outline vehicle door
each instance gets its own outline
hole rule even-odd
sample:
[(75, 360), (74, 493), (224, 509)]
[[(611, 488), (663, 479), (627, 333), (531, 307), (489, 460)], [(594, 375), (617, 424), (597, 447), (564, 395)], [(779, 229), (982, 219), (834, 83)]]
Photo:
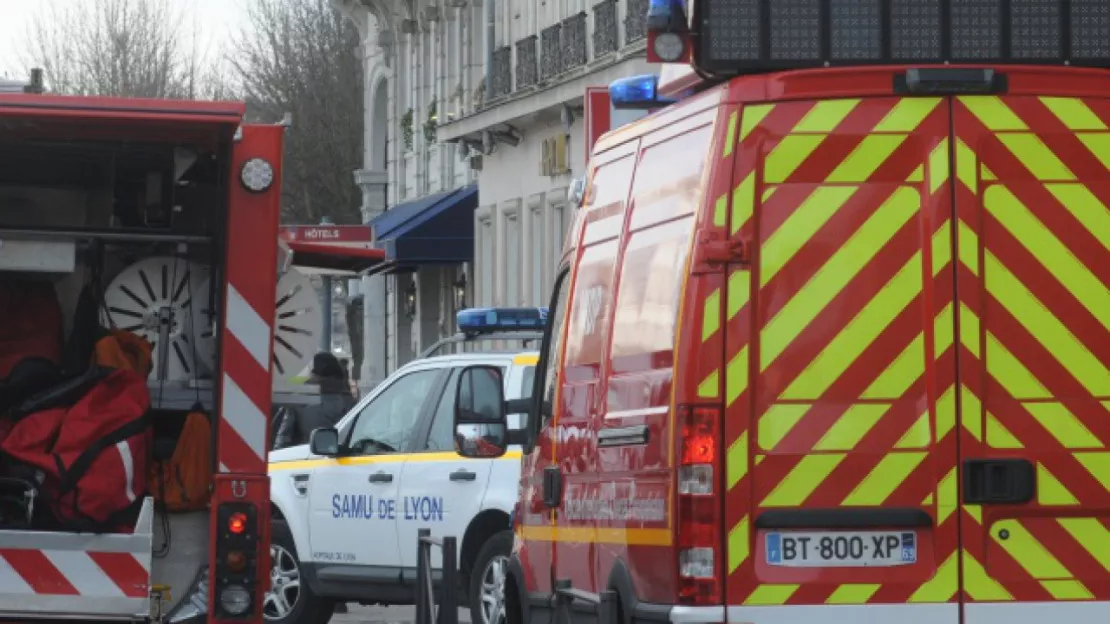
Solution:
[(361, 409), (355, 418), (344, 424), (340, 438), (343, 443), (343, 454), (315, 471), (311, 490), (310, 537), (314, 560), (320, 563), (348, 564), (378, 568), (383, 577), (396, 579), (401, 560), (396, 530), (404, 509), (398, 494), (406, 454), (412, 451), (420, 418), (433, 402), (431, 396), (444, 373), (439, 369), (424, 369), (405, 373), (384, 382), (383, 387)]
[(1110, 99), (1010, 95), (953, 98), (955, 189), (958, 235), (957, 286), (959, 381), (946, 392), (956, 392), (961, 410), (960, 458), (963, 474), (961, 525), (966, 624), (1026, 623), (1036, 621), (1110, 621), (1110, 451), (1110, 275)]
[(611, 499), (616, 495), (612, 488), (600, 489), (598, 473), (598, 428), (603, 402), (601, 381), (605, 372), (614, 306), (616, 265), (621, 245), (638, 141), (633, 141), (594, 157), (588, 192), (579, 209), (579, 239), (575, 248), (577, 259), (568, 305), (565, 345), (560, 373), (555, 422), (556, 437), (555, 458), (561, 490), (561, 502), (553, 517), (559, 539), (555, 540), (555, 578), (570, 582), (575, 589), (596, 593), (607, 580), (596, 575), (600, 548), (612, 550), (623, 546), (625, 534), (609, 531), (598, 534), (598, 522), (610, 520)]
[[(436, 396), (436, 406), (422, 430), (417, 450), (410, 457), (403, 468), (398, 506), (398, 533), (406, 577), (415, 582), (418, 531), (425, 528), (430, 530), (433, 538), (455, 537), (459, 549), (469, 523), (481, 510), (494, 459), (464, 458), (456, 452), (453, 423), (461, 366), (450, 368), (442, 393)], [(442, 568), (442, 549), (431, 548), (432, 568)], [(496, 397), (489, 405), (496, 405)], [(465, 386), (462, 394), (468, 394)]]
[(556, 279), (550, 312), (550, 318), (535, 375), (533, 412), (539, 416), (528, 426), (535, 434), (535, 444), (531, 452), (522, 460), (519, 532), (514, 548), (521, 565), (527, 592), (549, 596), (553, 593), (552, 576), (554, 569), (554, 522), (552, 501), (545, 500), (545, 484), (559, 468), (554, 462), (556, 407), (559, 403), (559, 367), (563, 351), (564, 323), (571, 284), (570, 269), (564, 266)]
[[(936, 97), (877, 97), (783, 102), (747, 106), (740, 112), (738, 144), (725, 146), (724, 156), (736, 153), (727, 228), (735, 249), (757, 249), (755, 262), (731, 265), (719, 323), (724, 329), (726, 370), (720, 373), (725, 410), (727, 591), (729, 605), (745, 605), (727, 617), (760, 620), (760, 608), (781, 609), (785, 605), (810, 606), (815, 618), (956, 624), (960, 619), (957, 492), (954, 324), (948, 100)], [(811, 607), (835, 605), (836, 617)]]

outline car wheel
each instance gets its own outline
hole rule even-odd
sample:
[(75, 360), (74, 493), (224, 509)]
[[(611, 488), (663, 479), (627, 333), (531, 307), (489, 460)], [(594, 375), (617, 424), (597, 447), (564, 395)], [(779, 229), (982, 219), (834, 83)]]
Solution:
[(263, 599), (263, 619), (270, 624), (327, 624), (334, 612), (335, 601), (323, 598), (314, 594), (308, 584), (304, 582), (300, 561), (297, 557), (295, 543), (287, 524), (280, 520), (273, 520), (271, 528), (271, 564), (270, 587)]
[(503, 531), (489, 538), (481, 548), (475, 561), (470, 577), (468, 596), (468, 603), (470, 607), (472, 624), (505, 624), (505, 579), (513, 543), (513, 532)]

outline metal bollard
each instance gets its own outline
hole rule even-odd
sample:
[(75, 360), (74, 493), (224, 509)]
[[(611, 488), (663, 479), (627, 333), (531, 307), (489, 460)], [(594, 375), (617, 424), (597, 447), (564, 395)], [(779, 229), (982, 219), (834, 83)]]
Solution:
[(430, 529), (418, 529), (416, 596), (416, 624), (432, 624), (433, 620), (431, 605), (433, 598), (427, 591), (427, 585), (430, 578), (430, 571), (425, 561), (428, 561), (427, 554), (431, 546), (426, 540), (431, 534)]
[(440, 602), (438, 610), (438, 624), (459, 624), (458, 611), (458, 589), (459, 585), (458, 576), (457, 547), (456, 538), (452, 536), (443, 538), (442, 554), (443, 558), (443, 568), (440, 595)]

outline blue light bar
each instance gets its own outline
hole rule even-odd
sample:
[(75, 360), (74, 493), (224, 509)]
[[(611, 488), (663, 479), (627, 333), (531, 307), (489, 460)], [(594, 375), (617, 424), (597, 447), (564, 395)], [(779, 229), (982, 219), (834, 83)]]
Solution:
[(455, 317), (460, 331), (469, 335), (485, 333), (520, 331), (539, 331), (545, 327), (548, 314), (548, 308), (473, 308), (459, 311)]
[(675, 102), (676, 100), (659, 96), (657, 90), (659, 77), (651, 73), (617, 80), (611, 83), (609, 87), (610, 100), (615, 109), (638, 109), (642, 110), (662, 107)]

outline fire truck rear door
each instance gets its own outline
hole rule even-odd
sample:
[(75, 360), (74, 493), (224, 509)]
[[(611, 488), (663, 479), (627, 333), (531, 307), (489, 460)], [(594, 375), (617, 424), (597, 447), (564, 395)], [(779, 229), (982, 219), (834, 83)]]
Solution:
[(727, 440), (728, 620), (739, 622), (898, 622), (902, 624), (954, 624), (959, 621), (955, 382), (951, 205), (949, 99), (878, 97), (769, 103), (744, 107), (738, 125), (730, 230), (737, 242), (757, 244), (749, 301), (728, 300), (742, 324), (730, 322), (726, 356), (730, 369), (726, 418), (733, 439)]
[(963, 483), (961, 507), (962, 572), (966, 624), (1110, 621), (1110, 386), (1110, 139), (1110, 99), (1013, 96), (956, 98), (953, 102), (958, 259), (959, 394)]

